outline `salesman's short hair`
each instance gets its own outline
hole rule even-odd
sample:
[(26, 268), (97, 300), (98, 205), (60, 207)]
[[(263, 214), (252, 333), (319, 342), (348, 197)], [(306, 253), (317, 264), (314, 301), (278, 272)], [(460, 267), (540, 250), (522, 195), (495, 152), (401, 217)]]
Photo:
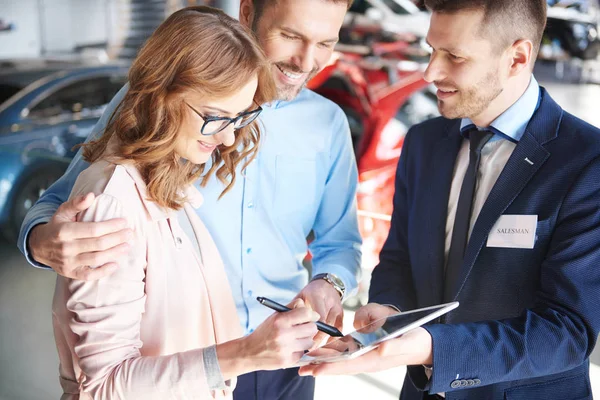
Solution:
[(534, 46), (534, 58), (537, 56), (546, 24), (547, 12), (547, 0), (424, 0), (426, 6), (431, 12), (449, 14), (461, 11), (474, 10), (483, 10), (484, 18), (481, 32), (494, 40), (503, 49), (518, 40), (525, 39), (531, 40)]

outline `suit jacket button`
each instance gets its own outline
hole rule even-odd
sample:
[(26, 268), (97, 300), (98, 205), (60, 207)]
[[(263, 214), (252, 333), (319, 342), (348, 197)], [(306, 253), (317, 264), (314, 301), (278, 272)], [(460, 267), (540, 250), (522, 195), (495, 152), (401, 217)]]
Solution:
[(460, 380), (455, 380), (451, 383), (451, 387), (455, 389), (460, 387), (461, 385), (461, 384)]
[(474, 383), (475, 385), (479, 385), (481, 384), (481, 380), (477, 379), (474, 379)]
[(474, 380), (470, 379), (468, 380), (467, 381), (467, 385), (470, 386), (474, 386), (475, 384)]
[(469, 386), (468, 385), (467, 380), (461, 380), (460, 382), (460, 386), (463, 387)]

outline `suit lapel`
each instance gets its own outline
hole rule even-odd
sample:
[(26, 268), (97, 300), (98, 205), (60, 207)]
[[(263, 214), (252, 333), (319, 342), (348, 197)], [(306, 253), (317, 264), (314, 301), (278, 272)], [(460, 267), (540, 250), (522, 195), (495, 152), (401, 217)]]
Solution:
[(462, 137), (459, 131), (459, 122), (449, 124), (446, 134), (435, 146), (432, 153), (432, 162), (422, 182), (429, 182), (423, 203), (424, 209), (417, 215), (423, 215), (425, 224), (419, 242), (425, 247), (423, 253), (428, 255), (427, 263), (430, 286), (430, 291), (432, 295), (431, 304), (440, 304), (443, 298), (445, 233), (449, 197), (455, 163), (462, 141)]
[(562, 116), (562, 110), (542, 88), (542, 103), (532, 118), (523, 136), (517, 145), (486, 200), (476, 221), (466, 249), (465, 258), (457, 282), (456, 293), (453, 299), (457, 299), (475, 263), (477, 257), (488, 238), (488, 234), (498, 219), (511, 204), (546, 161), (551, 154), (542, 146), (546, 143), (556, 137)]

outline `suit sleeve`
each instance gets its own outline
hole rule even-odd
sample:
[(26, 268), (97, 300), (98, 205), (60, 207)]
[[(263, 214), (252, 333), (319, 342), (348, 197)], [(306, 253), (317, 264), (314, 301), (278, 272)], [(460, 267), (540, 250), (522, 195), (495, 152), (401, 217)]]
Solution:
[(380, 260), (373, 273), (369, 293), (369, 302), (393, 305), (402, 310), (413, 309), (417, 307), (408, 248), (408, 187), (407, 176), (408, 160), (410, 152), (410, 141), (414, 134), (414, 129), (410, 129), (406, 136), (396, 172), (395, 185), (395, 192), (393, 200), (393, 210), (389, 234), (380, 254)]
[[(66, 303), (67, 310), (73, 313), (67, 328), (77, 335), (74, 351), (83, 375), (82, 390), (95, 399), (119, 398), (124, 399), (211, 398), (213, 394), (206, 373), (203, 349), (194, 349), (189, 351), (160, 356), (142, 356), (140, 350), (142, 346), (140, 327), (146, 299), (145, 287), (146, 243), (142, 229), (136, 225), (134, 243), (125, 263), (113, 275), (91, 282), (73, 280), (59, 277), (66, 286), (69, 294)], [(127, 218), (133, 227), (131, 212), (127, 212), (120, 201), (109, 195), (102, 194), (97, 197), (93, 206), (80, 215), (79, 221), (99, 221), (117, 217)]]
[(412, 381), (416, 385), (433, 393), (452, 391), (451, 383), (458, 375), (462, 379), (479, 379), (482, 385), (531, 378), (563, 372), (581, 365), (588, 359), (595, 345), (600, 327), (600, 311), (597, 306), (600, 295), (600, 200), (600, 157), (585, 168), (572, 185), (560, 209), (553, 232), (549, 248), (540, 270), (540, 281), (535, 307), (524, 311), (519, 317), (501, 320), (451, 325), (431, 325), (426, 327), (433, 339), (433, 374), (428, 384), (423, 380)]

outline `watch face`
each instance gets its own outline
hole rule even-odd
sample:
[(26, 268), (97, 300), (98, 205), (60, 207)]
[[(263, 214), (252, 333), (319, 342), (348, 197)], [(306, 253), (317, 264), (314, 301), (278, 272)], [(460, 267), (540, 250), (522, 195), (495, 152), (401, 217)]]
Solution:
[(322, 279), (328, 282), (338, 290), (342, 296), (345, 290), (345, 286), (342, 280), (336, 276), (330, 273), (322, 273), (316, 275), (311, 279), (313, 280), (318, 279)]
[(331, 274), (328, 274), (328, 277), (332, 282), (343, 290), (345, 289), (345, 287), (341, 279)]

